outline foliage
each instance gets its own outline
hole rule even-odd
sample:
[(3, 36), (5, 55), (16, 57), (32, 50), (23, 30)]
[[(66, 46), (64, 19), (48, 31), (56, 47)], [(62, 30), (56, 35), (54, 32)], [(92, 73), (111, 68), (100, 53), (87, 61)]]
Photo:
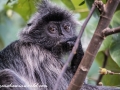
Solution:
[[(25, 26), (26, 22), (36, 10), (35, 8), (34, 1), (36, 0), (1, 0), (0, 7), (0, 49), (1, 49), (9, 44), (13, 41), (17, 39), (17, 36), (16, 36), (19, 30), (23, 28)], [(88, 79), (92, 78), (92, 80), (88, 80), (91, 82), (89, 83), (95, 83), (93, 80), (95, 79), (96, 81), (98, 74), (98, 67), (102, 67), (102, 65), (105, 59), (107, 60), (107, 63), (106, 68), (115, 72), (120, 72), (120, 44), (120, 34), (116, 34), (114, 35), (113, 35), (106, 37), (102, 44), (101, 48), (100, 48), (95, 60), (94, 64), (92, 66), (88, 75)], [(74, 12), (79, 16), (79, 20), (82, 24), (87, 16), (94, 0), (57, 0), (53, 0), (51, 1), (55, 2), (60, 5), (67, 7)], [(92, 17), (87, 26), (82, 38), (82, 41), (84, 50), (85, 50), (89, 43), (97, 25), (99, 17), (99, 12), (96, 10), (94, 14), (94, 17)], [(120, 76), (116, 75), (105, 75), (102, 79), (103, 84), (113, 86), (120, 85)], [(120, 16), (119, 18), (120, 12), (120, 5), (119, 5), (112, 19), (110, 26), (111, 28), (115, 27), (120, 26)], [(107, 58), (105, 58), (106, 56), (106, 51), (107, 53), (108, 51)], [(103, 0), (104, 3), (106, 3), (106, 0)]]

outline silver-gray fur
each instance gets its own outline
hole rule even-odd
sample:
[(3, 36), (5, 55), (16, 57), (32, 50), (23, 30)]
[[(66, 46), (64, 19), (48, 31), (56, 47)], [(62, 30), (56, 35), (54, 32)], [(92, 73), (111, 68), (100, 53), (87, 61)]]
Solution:
[[(32, 85), (37, 84), (41, 85), (45, 85), (48, 87), (1, 87), (0, 90), (53, 90), (53, 88), (56, 82), (58, 75), (59, 75), (64, 64), (62, 58), (63, 55), (71, 50), (75, 42), (76, 38), (75, 32), (76, 26), (76, 24), (71, 13), (70, 13), (66, 10), (64, 10), (54, 5), (50, 4), (47, 0), (43, 0), (42, 4), (39, 5), (38, 12), (36, 12), (34, 16), (30, 20), (24, 29), (20, 32), (20, 36), (19, 40), (16, 41), (7, 46), (7, 47), (0, 52), (0, 85), (8, 85), (13, 84), (27, 85)], [(66, 90), (67, 87), (80, 62), (83, 55), (84, 54), (82, 49), (81, 42), (79, 45), (79, 50), (78, 48), (77, 53), (74, 57), (69, 68), (68, 68), (60, 82), (60, 87), (59, 85), (58, 90)]]

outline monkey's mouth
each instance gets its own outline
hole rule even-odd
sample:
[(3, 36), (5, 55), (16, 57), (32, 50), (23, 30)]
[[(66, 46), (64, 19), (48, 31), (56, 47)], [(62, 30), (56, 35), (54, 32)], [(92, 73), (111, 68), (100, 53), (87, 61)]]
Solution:
[(57, 42), (56, 45), (59, 45), (67, 42), (67, 40), (61, 40)]
[(59, 41), (58, 41), (56, 45), (65, 44), (66, 43), (75, 42), (77, 38), (78, 37), (71, 37), (73, 38), (68, 38), (62, 39)]

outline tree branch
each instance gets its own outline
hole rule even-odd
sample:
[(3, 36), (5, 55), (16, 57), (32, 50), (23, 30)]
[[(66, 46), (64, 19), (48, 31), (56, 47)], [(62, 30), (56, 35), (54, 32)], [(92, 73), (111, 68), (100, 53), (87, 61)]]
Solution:
[[(68, 90), (80, 90), (80, 89), (82, 86), (84, 82), (88, 72), (91, 66), (98, 51), (103, 41), (103, 38), (101, 34), (102, 30), (106, 29), (105, 28), (109, 26), (110, 22), (111, 19), (120, 1), (120, 0), (108, 0), (103, 10), (104, 10), (101, 14), (99, 22), (95, 32), (89, 45), (86, 51), (80, 64), (76, 72), (69, 85)], [(92, 89), (87, 89), (90, 90), (94, 90)]]
[(102, 36), (106, 37), (106, 36), (118, 33), (120, 32), (120, 27), (116, 27), (118, 28), (112, 28), (114, 29), (107, 28), (102, 31)]
[[(78, 90), (120, 90), (120, 88), (114, 87), (101, 86), (96, 86), (85, 84), (83, 84), (82, 88)], [(76, 90), (75, 88), (74, 90)]]
[(57, 88), (61, 79), (67, 68), (69, 64), (73, 58), (73, 57), (76, 53), (76, 51), (78, 48), (79, 43), (85, 28), (93, 13), (95, 9), (95, 5), (93, 4), (92, 8), (87, 18), (83, 24), (81, 28), (80, 32), (76, 41), (71, 53), (70, 54), (68, 58), (68, 59), (63, 67), (61, 72), (57, 80), (54, 90), (57, 90)]
[[(108, 58), (108, 49), (105, 53), (104, 51), (104, 59), (103, 63), (102, 68), (105, 68), (107, 64)], [(96, 85), (99, 85), (99, 83), (102, 79), (103, 78), (103, 74), (100, 74), (96, 83)]]

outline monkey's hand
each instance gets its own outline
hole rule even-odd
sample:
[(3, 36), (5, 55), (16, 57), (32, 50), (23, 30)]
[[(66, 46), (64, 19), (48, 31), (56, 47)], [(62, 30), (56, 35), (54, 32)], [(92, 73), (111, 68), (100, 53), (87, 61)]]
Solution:
[(77, 52), (74, 56), (72, 61), (71, 62), (71, 68), (73, 72), (74, 73), (75, 73), (81, 61), (84, 54), (81, 43), (80, 41), (79, 46), (77, 50)]
[(65, 52), (71, 51), (74, 45), (77, 38), (78, 37), (72, 37), (74, 38), (70, 38), (63, 43), (62, 42), (62, 47)]
[[(82, 47), (81, 42), (80, 42), (77, 50), (75, 55), (74, 56), (72, 61), (71, 62), (71, 69), (73, 73), (75, 73), (78, 67), (78, 65), (79, 65), (84, 54)], [(63, 50), (67, 52), (72, 50), (73, 47), (77, 38), (78, 37), (74, 37), (69, 39), (65, 42), (63, 44), (62, 42)]]

